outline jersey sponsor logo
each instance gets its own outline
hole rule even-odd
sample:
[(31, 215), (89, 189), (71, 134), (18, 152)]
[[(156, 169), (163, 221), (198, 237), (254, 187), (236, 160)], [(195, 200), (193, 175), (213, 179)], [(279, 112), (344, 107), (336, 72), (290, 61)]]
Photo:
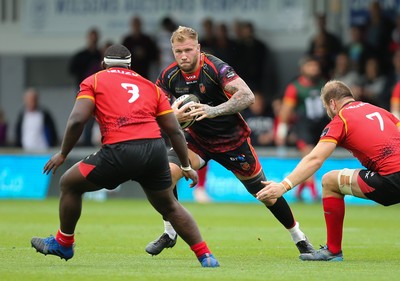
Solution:
[(181, 88), (179, 87), (175, 87), (175, 92), (178, 94), (184, 94), (189, 93), (189, 87), (185, 87)]
[(329, 127), (328, 127), (324, 129), (320, 137), (322, 137), (326, 136), (329, 131)]
[(229, 79), (235, 76), (235, 72), (234, 71), (230, 71), (226, 74), (226, 78)]
[(196, 80), (192, 80), (190, 81), (186, 81), (187, 86), (188, 85), (198, 83), (198, 81)]

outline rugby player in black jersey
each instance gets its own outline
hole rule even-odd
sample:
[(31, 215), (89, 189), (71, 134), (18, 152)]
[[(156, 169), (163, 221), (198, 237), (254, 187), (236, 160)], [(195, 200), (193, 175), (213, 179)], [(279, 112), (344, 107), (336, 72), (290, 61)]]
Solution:
[[(181, 26), (171, 35), (171, 43), (175, 61), (163, 70), (157, 80), (156, 84), (163, 89), (172, 101), (184, 94), (195, 94), (199, 99), (201, 103), (187, 104), (178, 109), (180, 103), (176, 103), (173, 107), (176, 116), (179, 122), (185, 122), (197, 115), (196, 122), (185, 131), (191, 165), (184, 167), (180, 162), (174, 150), (169, 150), (169, 159), (173, 183), (174, 186), (183, 176), (183, 172), (192, 169), (196, 170), (203, 166), (211, 159), (217, 162), (232, 172), (250, 193), (255, 196), (264, 186), (261, 182), (267, 180), (265, 176), (257, 155), (250, 142), (250, 135), (251, 131), (239, 112), (243, 110), (255, 101), (254, 94), (248, 86), (238, 75), (231, 66), (214, 56), (200, 52), (197, 32), (191, 28)], [(300, 253), (309, 253), (315, 251), (296, 221), (289, 206), (284, 198), (273, 199), (262, 201), (276, 218), (289, 232)], [(163, 249), (173, 247), (176, 243), (177, 235), (170, 223), (164, 220), (165, 232), (158, 238), (147, 245), (146, 252), (152, 255), (158, 255)], [(190, 107), (192, 108), (190, 112), (185, 111)]]

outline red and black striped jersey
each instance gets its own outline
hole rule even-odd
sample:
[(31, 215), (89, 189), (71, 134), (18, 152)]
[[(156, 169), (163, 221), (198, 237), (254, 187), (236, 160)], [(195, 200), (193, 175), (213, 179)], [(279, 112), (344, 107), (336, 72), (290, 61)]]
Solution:
[[(224, 91), (225, 85), (231, 81), (239, 77), (232, 67), (214, 56), (208, 54), (202, 53), (200, 59), (201, 59), (199, 68), (192, 74), (183, 73), (175, 61), (163, 70), (157, 80), (156, 84), (166, 92), (171, 101), (185, 94), (193, 94), (197, 96), (201, 103), (211, 106), (217, 106), (227, 101), (231, 98), (230, 94)], [(239, 113), (230, 115), (218, 116), (214, 118), (207, 118), (194, 123), (187, 131), (202, 147), (211, 152), (218, 153), (232, 150), (240, 146), (249, 136), (251, 131), (247, 124)]]
[(387, 111), (379, 107), (363, 102), (351, 102), (343, 107), (340, 111), (323, 130), (320, 141), (333, 142), (342, 147), (350, 151), (361, 163), (365, 167), (382, 175), (387, 175), (400, 171), (400, 134), (398, 127), (400, 123), (396, 117)]
[(80, 85), (80, 90), (77, 95), (76, 99), (81, 99), (85, 98), (90, 99), (95, 103), (95, 117), (99, 124), (102, 137), (102, 144), (108, 144), (115, 143), (127, 140), (161, 138), (160, 130), (155, 117), (165, 114), (173, 112), (166, 96), (155, 84), (129, 69), (115, 67), (101, 71), (85, 79)]

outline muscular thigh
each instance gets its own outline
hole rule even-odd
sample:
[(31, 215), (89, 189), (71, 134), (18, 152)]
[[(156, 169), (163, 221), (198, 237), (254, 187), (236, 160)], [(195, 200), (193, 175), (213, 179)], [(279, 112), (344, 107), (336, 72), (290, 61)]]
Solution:
[(240, 179), (249, 179), (260, 172), (261, 166), (257, 155), (255, 151), (250, 142), (250, 138), (237, 148), (233, 150), (222, 153), (213, 153), (205, 151), (203, 153), (210, 159), (214, 160), (236, 175), (236, 177)]

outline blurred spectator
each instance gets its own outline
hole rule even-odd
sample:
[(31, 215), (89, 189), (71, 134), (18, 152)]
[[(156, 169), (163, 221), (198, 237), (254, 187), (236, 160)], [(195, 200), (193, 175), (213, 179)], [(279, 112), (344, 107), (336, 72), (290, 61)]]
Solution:
[(143, 32), (142, 27), (142, 22), (140, 17), (134, 16), (131, 20), (131, 33), (123, 38), (122, 46), (123, 45), (128, 48), (132, 55), (132, 68), (138, 73), (145, 78), (150, 79), (150, 71), (152, 63), (159, 63), (159, 50), (157, 45), (155, 41), (148, 35)]
[(395, 24), (395, 28), (392, 30), (390, 39), (389, 48), (389, 49), (392, 54), (396, 52), (396, 51), (400, 49), (400, 13), (396, 18)]
[(381, 107), (382, 96), (386, 81), (386, 77), (382, 73), (380, 67), (380, 61), (375, 57), (369, 57), (366, 62), (364, 74), (362, 77), (361, 87), (362, 87), (361, 97), (360, 100), (368, 102)]
[[(74, 54), (70, 61), (69, 67), (69, 71), (75, 78), (75, 85), (77, 89), (79, 89), (79, 85), (84, 79), (100, 70), (101, 68), (102, 55), (102, 51), (99, 47), (100, 33), (96, 28), (91, 28), (87, 33), (87, 43), (86, 47)], [(92, 136), (93, 126), (96, 119), (93, 118), (85, 124), (84, 131), (79, 142), (82, 146), (92, 146)]]
[(312, 56), (317, 57), (320, 61), (322, 72), (325, 77), (328, 78), (334, 67), (335, 62), (335, 58), (337, 54), (342, 51), (342, 43), (340, 39), (334, 34), (328, 31), (326, 27), (326, 14), (316, 14), (315, 19), (317, 28), (317, 32), (311, 39), (309, 45), (307, 53)]
[(45, 109), (39, 107), (39, 93), (33, 87), (26, 90), (24, 97), (24, 108), (18, 115), (16, 127), (16, 145), (23, 148), (26, 152), (43, 152), (47, 151), (49, 147), (57, 146), (57, 134), (55, 124), (49, 112)]
[(366, 59), (372, 55), (372, 48), (369, 44), (365, 42), (362, 27), (358, 26), (352, 26), (350, 34), (350, 41), (344, 48), (349, 57), (352, 70), (356, 70), (357, 72), (362, 73), (365, 68)]
[(253, 146), (274, 146), (274, 135), (275, 119), (274, 112), (272, 108), (271, 103), (266, 104), (263, 94), (258, 91), (253, 91), (255, 96), (255, 102), (242, 112), (243, 117), (249, 126), (251, 130), (251, 135), (250, 135)]
[(7, 135), (8, 125), (7, 121), (5, 117), (4, 111), (1, 108), (0, 110), (0, 146), (6, 146), (7, 144)]
[[(295, 121), (294, 128), (297, 138), (297, 147), (303, 156), (309, 153), (319, 140), (322, 131), (329, 121), (320, 98), (320, 90), (325, 83), (325, 79), (323, 79), (320, 65), (318, 59), (311, 57), (303, 57), (300, 62), (300, 74), (297, 79), (289, 83), (285, 91), (283, 99), (283, 103), (279, 113), (277, 129), (275, 141), (278, 146), (284, 146), (287, 136), (290, 118), (295, 114)], [(299, 200), (302, 200), (302, 192), (305, 187), (309, 187), (314, 201), (319, 199), (313, 176), (301, 184), (296, 191), (296, 195)]]
[(100, 67), (102, 59), (102, 55), (101, 51), (98, 46), (98, 44), (100, 37), (99, 31), (95, 28), (91, 28), (87, 33), (87, 44), (84, 48), (73, 55), (69, 63), (69, 71), (75, 78), (75, 84), (77, 89), (79, 89), (79, 84), (87, 77), (100, 70)]
[(361, 75), (356, 71), (351, 69), (350, 65), (350, 61), (347, 53), (341, 51), (336, 57), (335, 62), (335, 66), (331, 75), (331, 79), (341, 81), (347, 85), (351, 88), (356, 99), (359, 99), (361, 95)]
[(270, 93), (275, 80), (273, 74), (276, 71), (273, 71), (274, 66), (269, 49), (266, 44), (257, 38), (256, 38), (253, 24), (250, 22), (245, 22), (237, 24), (240, 31), (236, 31), (241, 36), (237, 43), (237, 50), (234, 68), (236, 71), (250, 87), (252, 89), (259, 89), (266, 95)]
[(390, 64), (390, 53), (387, 51), (390, 44), (390, 39), (392, 30), (394, 26), (391, 20), (388, 19), (384, 14), (381, 8), (379, 1), (372, 1), (369, 6), (369, 15), (368, 22), (366, 28), (365, 35), (366, 43), (372, 47), (374, 54), (377, 57), (381, 63), (382, 71), (385, 72), (387, 71)]
[(198, 176), (198, 184), (194, 187), (193, 192), (194, 198), (196, 202), (201, 203), (207, 203), (211, 202), (211, 199), (208, 194), (206, 190), (205, 185), (208, 169), (208, 164), (204, 165), (201, 169), (197, 170)]
[(214, 48), (215, 50), (215, 56), (216, 56), (231, 65), (235, 65), (235, 60), (237, 53), (236, 42), (232, 39), (229, 36), (229, 31), (227, 25), (224, 23), (222, 23), (217, 25), (216, 30), (216, 44)]
[(391, 113), (395, 115), (396, 117), (400, 119), (400, 81), (398, 81), (395, 85), (391, 94), (390, 105), (390, 109)]
[(175, 22), (170, 17), (166, 17), (162, 19), (161, 24), (161, 30), (157, 37), (157, 44), (159, 48), (160, 52), (160, 69), (164, 69), (172, 62), (170, 61), (174, 61), (174, 57), (172, 52), (170, 39), (171, 39), (172, 32), (177, 29), (177, 26)]
[(400, 81), (400, 49), (399, 49), (394, 52), (394, 54), (392, 58), (392, 64), (391, 71), (385, 76), (387, 77), (385, 85), (383, 92), (382, 99), (383, 108), (387, 109), (385, 110), (390, 110), (391, 105), (390, 104), (391, 96), (393, 92), (394, 88), (398, 81)]
[(203, 31), (199, 37), (199, 44), (200, 42), (202, 52), (209, 53), (215, 55), (216, 40), (217, 40), (215, 33), (213, 20), (211, 18), (207, 18), (202, 21), (202, 31)]

